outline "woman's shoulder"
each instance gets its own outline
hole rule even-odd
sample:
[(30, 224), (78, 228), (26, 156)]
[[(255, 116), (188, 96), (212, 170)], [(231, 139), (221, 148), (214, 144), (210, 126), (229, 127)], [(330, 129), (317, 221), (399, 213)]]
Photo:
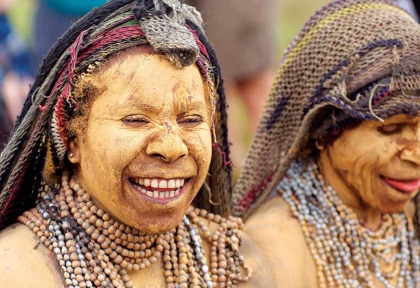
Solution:
[(7, 287), (31, 287), (35, 288), (40, 287), (53, 287), (55, 288), (63, 286), (55, 258), (55, 254), (48, 250), (43, 244), (39, 243), (38, 239), (34, 233), (23, 224), (16, 223), (8, 227), (0, 232), (0, 283), (8, 283)]
[[(251, 278), (246, 282), (240, 282), (239, 287), (243, 288), (252, 287), (270, 288), (274, 287), (274, 279), (270, 270), (270, 265), (263, 253), (255, 242), (246, 232), (239, 230), (238, 235), (241, 241), (241, 245), (239, 249), (240, 254), (244, 257), (244, 263), (253, 270), (253, 274)], [(206, 222), (209, 223), (209, 230), (214, 233), (219, 227), (219, 225), (213, 222)], [(209, 243), (203, 241), (208, 256), (210, 251)], [(243, 271), (244, 275), (246, 274), (246, 271)], [(207, 221), (203, 217), (202, 220)]]
[(285, 235), (302, 238), (303, 234), (298, 219), (293, 215), (288, 204), (282, 197), (276, 195), (266, 201), (254, 212), (246, 222), (246, 230), (249, 234), (259, 230), (266, 230), (271, 232), (270, 234), (279, 236), (284, 234)]
[(244, 282), (240, 287), (255, 287), (268, 288), (275, 287), (275, 283), (274, 278), (273, 271), (268, 260), (263, 252), (254, 240), (244, 231), (240, 231), (239, 234), (242, 242), (241, 243), (240, 251), (244, 258), (245, 264), (253, 269), (253, 275), (248, 282)]
[[(315, 267), (303, 233), (299, 221), (293, 216), (287, 203), (284, 199), (276, 195), (265, 202), (256, 210), (246, 222), (246, 232), (260, 248), (270, 263), (276, 283), (276, 287), (291, 287), (296, 288), (303, 283), (316, 283), (316, 276)], [(301, 287), (310, 287), (305, 284)]]

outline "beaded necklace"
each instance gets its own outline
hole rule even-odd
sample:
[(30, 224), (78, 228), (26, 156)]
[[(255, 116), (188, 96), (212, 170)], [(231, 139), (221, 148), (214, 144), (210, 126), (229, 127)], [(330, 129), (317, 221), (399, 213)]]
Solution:
[(276, 189), (289, 205), (293, 214), (300, 222), (305, 238), (317, 267), (317, 275), (320, 287), (374, 287), (372, 273), (387, 288), (392, 288), (391, 281), (397, 279), (396, 288), (409, 287), (420, 287), (419, 266), (419, 242), (415, 237), (415, 232), (411, 221), (404, 213), (384, 214), (381, 226), (377, 231), (372, 231), (362, 225), (353, 211), (344, 205), (333, 188), (324, 182), (317, 166), (313, 163), (304, 168), (302, 163), (298, 161), (291, 165), (286, 175)]
[[(160, 259), (164, 265), (164, 274), (168, 288), (209, 287), (236, 287), (239, 282), (248, 281), (252, 274), (252, 268), (247, 266), (239, 252), (240, 240), (237, 229), (243, 229), (243, 222), (238, 218), (230, 217), (226, 219), (203, 210), (190, 207), (182, 222), (174, 230), (158, 235), (147, 235), (135, 229), (118, 222), (103, 210), (95, 206), (89, 195), (85, 192), (81, 185), (64, 172), (61, 187), (54, 188), (47, 185), (43, 187), (36, 207), (23, 213), (18, 220), (33, 230), (43, 244), (56, 254), (59, 265), (63, 274), (66, 287), (134, 287), (127, 272), (144, 269)], [(209, 267), (202, 246), (202, 238), (211, 244)], [(211, 232), (200, 217), (219, 225), (217, 231)]]

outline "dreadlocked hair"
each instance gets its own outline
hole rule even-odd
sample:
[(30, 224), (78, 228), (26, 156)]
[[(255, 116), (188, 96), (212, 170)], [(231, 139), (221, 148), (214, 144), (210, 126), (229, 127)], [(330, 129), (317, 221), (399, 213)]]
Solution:
[[(162, 46), (161, 35), (153, 35), (154, 27), (143, 26), (142, 21), (154, 13), (136, 13), (136, 9), (143, 5), (150, 4), (148, 0), (113, 0), (93, 10), (71, 26), (49, 51), (36, 75), (35, 79), (18, 120), (7, 145), (0, 156), (0, 230), (13, 223), (22, 212), (34, 207), (38, 192), (43, 181), (54, 179), (54, 175), (59, 176), (68, 163), (64, 160), (68, 141), (72, 134), (68, 126), (69, 120), (83, 112), (86, 107), (77, 107), (87, 105), (90, 100), (85, 97), (76, 101), (73, 97), (75, 82), (86, 73), (99, 70), (101, 64), (116, 53), (141, 45), (151, 45), (156, 53), (166, 54), (171, 62), (178, 67), (190, 65), (195, 62), (204, 78), (212, 86), (214, 113), (213, 118), (213, 137), (218, 149), (214, 146), (209, 176), (193, 202), (195, 206), (223, 216), (231, 215), (231, 167), (225, 163), (229, 158), (229, 146), (227, 136), (227, 121), (225, 95), (219, 66), (214, 52), (192, 11), (188, 11), (184, 24), (185, 30), (192, 35), (197, 54), (194, 49), (183, 50), (170, 43), (169, 48)], [(82, 96), (94, 94), (83, 90)], [(171, 9), (164, 9), (164, 13), (172, 13)]]

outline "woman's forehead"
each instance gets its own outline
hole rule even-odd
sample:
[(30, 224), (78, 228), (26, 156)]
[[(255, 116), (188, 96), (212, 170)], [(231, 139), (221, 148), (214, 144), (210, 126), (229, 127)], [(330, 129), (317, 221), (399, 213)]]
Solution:
[[(378, 127), (386, 125), (401, 124), (415, 124), (420, 123), (420, 116), (418, 116), (407, 114), (397, 114), (385, 119), (384, 118), (383, 121), (376, 120), (365, 120), (361, 121), (360, 125), (367, 128), (370, 127)], [(354, 127), (355, 128), (358, 126)]]
[(98, 73), (99, 84), (109, 88), (115, 86), (119, 83), (123, 83), (129, 86), (119, 88), (128, 89), (132, 86), (138, 86), (137, 88), (149, 87), (153, 90), (168, 88), (169, 83), (180, 83), (198, 88), (204, 86), (199, 70), (195, 65), (179, 68), (170, 63), (166, 56), (158, 54), (140, 54), (133, 52), (128, 52), (128, 54), (122, 55), (117, 58), (113, 59), (105, 69), (101, 69)]
[(174, 100), (179, 101), (188, 101), (188, 104), (199, 102), (204, 105), (207, 101), (205, 95), (206, 92), (204, 83), (198, 68), (194, 65), (182, 68), (178, 68), (173, 65), (167, 60), (166, 56), (155, 54), (131, 54), (120, 56), (112, 61), (103, 71), (98, 71), (97, 75), (92, 75), (86, 85), (95, 85), (99, 94), (100, 102), (107, 102), (105, 106), (111, 107), (131, 105), (132, 106), (159, 106), (164, 101)]
[(400, 122), (415, 122), (420, 121), (420, 116), (418, 115), (402, 114), (398, 114), (385, 119), (384, 120), (384, 124)]

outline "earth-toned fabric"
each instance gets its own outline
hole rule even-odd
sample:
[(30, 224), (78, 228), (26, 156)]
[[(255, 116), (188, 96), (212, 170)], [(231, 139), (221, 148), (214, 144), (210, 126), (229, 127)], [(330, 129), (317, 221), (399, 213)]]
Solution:
[(194, 206), (225, 216), (230, 214), (231, 169), (229, 165), (229, 150), (227, 136), (225, 97), (218, 63), (213, 51), (201, 27), (202, 22), (199, 12), (177, 0), (113, 0), (93, 10), (74, 24), (57, 42), (50, 50), (36, 76), (33, 85), (9, 142), (0, 156), (0, 229), (16, 221), (17, 216), (34, 206), (42, 182), (58, 183), (62, 171), (69, 168), (65, 158), (69, 137), (68, 122), (78, 111), (79, 103), (73, 94), (74, 85), (83, 74), (91, 72), (99, 67), (108, 58), (118, 52), (138, 45), (150, 45), (156, 53), (164, 54), (176, 67), (183, 67), (195, 63), (209, 87), (210, 96), (213, 101), (213, 153), (208, 180), (195, 199)]
[(290, 165), (308, 144), (311, 138), (325, 138), (339, 133), (348, 121), (381, 120), (397, 114), (408, 114), (417, 115), (420, 107), (420, 26), (409, 14), (392, 1), (382, 0), (344, 0), (334, 2), (319, 10), (305, 25), (287, 49), (279, 69), (260, 123), (240, 177), (234, 189), (234, 214), (246, 218), (273, 190), (280, 181)]

